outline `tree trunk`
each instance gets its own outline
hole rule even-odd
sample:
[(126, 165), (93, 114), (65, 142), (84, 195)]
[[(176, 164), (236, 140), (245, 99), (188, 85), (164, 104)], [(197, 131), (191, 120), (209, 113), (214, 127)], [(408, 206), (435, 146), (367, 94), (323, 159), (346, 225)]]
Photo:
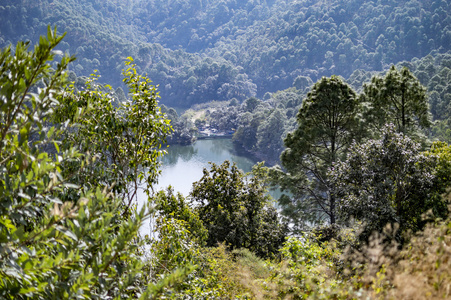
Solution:
[(335, 196), (331, 194), (330, 197), (330, 214), (329, 212), (330, 220), (330, 224), (334, 224), (336, 223), (335, 212)]

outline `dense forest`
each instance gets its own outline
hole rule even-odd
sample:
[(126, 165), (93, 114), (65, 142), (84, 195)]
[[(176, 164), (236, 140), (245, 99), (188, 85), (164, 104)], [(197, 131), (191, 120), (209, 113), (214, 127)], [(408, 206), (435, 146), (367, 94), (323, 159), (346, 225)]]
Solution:
[[(88, 76), (97, 68), (100, 75), (99, 81), (121, 89), (125, 88), (119, 76), (125, 57), (134, 57), (138, 72), (145, 72), (158, 85), (163, 105), (176, 108), (180, 112), (196, 104), (235, 100), (241, 104), (252, 97), (267, 101), (271, 94), (297, 87), (298, 99), (287, 104), (279, 103), (281, 96), (266, 102), (267, 109), (258, 109), (252, 123), (248, 114), (227, 109), (212, 116), (222, 118), (221, 124), (208, 124), (219, 130), (238, 131), (235, 141), (260, 158), (273, 164), (278, 163), (284, 136), (295, 127), (295, 112), (311, 85), (323, 76), (340, 75), (358, 92), (375, 72), (385, 72), (392, 64), (407, 66), (430, 92), (430, 107), (436, 123), (427, 135), (451, 142), (447, 125), (450, 90), (449, 81), (451, 32), (450, 5), (445, 1), (183, 1), (43, 1), (7, 1), (0, 6), (0, 18), (5, 21), (0, 26), (0, 47), (21, 40), (35, 40), (45, 31), (48, 24), (58, 25), (59, 30), (69, 32), (68, 36), (57, 48), (77, 56), (77, 60), (68, 68), (77, 76)], [(169, 141), (186, 144), (195, 141), (196, 120), (172, 114), (176, 131)], [(270, 119), (274, 112), (278, 118), (285, 114), (277, 128), (260, 121)], [(273, 112), (276, 105), (281, 111)]]
[[(279, 157), (285, 146), (283, 141), (287, 134), (295, 129), (297, 113), (313, 82), (308, 76), (298, 76), (293, 83), (293, 87), (273, 93), (266, 93), (262, 98), (252, 97), (248, 98), (241, 103), (235, 98), (228, 101), (206, 103), (196, 105), (179, 116), (175, 111), (164, 108), (174, 125), (173, 141), (180, 143), (189, 143), (195, 141), (198, 130), (208, 125), (210, 129), (215, 129), (220, 132), (227, 132), (234, 131), (233, 140), (249, 152), (271, 165), (280, 163)], [(424, 128), (423, 133), (430, 141), (437, 140), (451, 143), (450, 118), (450, 79), (451, 53), (428, 55), (420, 59), (415, 59), (409, 62), (405, 61), (397, 64), (397, 68), (407, 67), (418, 80), (428, 91), (429, 108), (433, 122), (429, 128)], [(345, 81), (358, 93), (362, 91), (364, 86), (375, 76), (382, 76), (387, 72), (356, 70)]]
[[(449, 299), (451, 280), (451, 195), (451, 82), (451, 5), (444, 1), (238, 0), (102, 0), (4, 0), (0, 5), (0, 276), (0, 299)], [(161, 159), (169, 143), (191, 144), (204, 129), (229, 134), (235, 143), (262, 159), (247, 175), (229, 160), (206, 168), (187, 196), (172, 189), (154, 190), (161, 172)], [(276, 207), (267, 190), (278, 187), (283, 193)], [(151, 218), (153, 232), (143, 236), (139, 228)], [(140, 206), (137, 200), (142, 190), (148, 201)]]
[(99, 69), (103, 82), (117, 86), (122, 82), (119, 76), (123, 60), (129, 56), (134, 57), (139, 71), (147, 73), (152, 80), (160, 86), (160, 92), (167, 106), (188, 108), (197, 103), (236, 98), (241, 101), (252, 96), (262, 97), (266, 92), (274, 92), (291, 87), (295, 79), (301, 75), (316, 81), (322, 76), (339, 75), (348, 78), (355, 70), (382, 71), (392, 64), (424, 57), (429, 54), (448, 52), (451, 43), (450, 10), (448, 1), (315, 1), (261, 0), (247, 1), (225, 0), (129, 1), (59, 0), (19, 1), (5, 0), (0, 7), (0, 18), (5, 21), (0, 26), (0, 47), (21, 40), (35, 40), (44, 33), (48, 24), (56, 25), (62, 32), (67, 31), (68, 36), (59, 48), (77, 56), (77, 61), (69, 68), (79, 76), (91, 74), (93, 69)]

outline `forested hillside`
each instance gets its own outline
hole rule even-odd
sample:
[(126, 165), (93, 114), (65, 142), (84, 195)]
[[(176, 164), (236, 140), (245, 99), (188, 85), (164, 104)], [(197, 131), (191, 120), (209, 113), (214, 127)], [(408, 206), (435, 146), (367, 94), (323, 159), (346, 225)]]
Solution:
[[(283, 141), (288, 133), (294, 130), (296, 126), (296, 115), (305, 97), (313, 84), (312, 80), (305, 76), (298, 76), (290, 88), (273, 93), (266, 93), (262, 98), (252, 97), (247, 99), (241, 104), (235, 100), (197, 105), (179, 117), (170, 112), (169, 116), (174, 122), (174, 138), (180, 142), (188, 142), (195, 138), (196, 128), (204, 128), (206, 124), (221, 132), (227, 132), (234, 131), (233, 138), (234, 142), (241, 145), (245, 150), (252, 153), (268, 164), (275, 164), (279, 162), (280, 153), (285, 149)], [(424, 135), (428, 136), (430, 140), (437, 140), (451, 142), (450, 120), (451, 74), (451, 53), (429, 55), (420, 59), (415, 58), (410, 62), (398, 63), (397, 68), (407, 67), (412, 73), (427, 90), (428, 94), (429, 109), (434, 122), (431, 127), (423, 131)], [(386, 72), (355, 70), (346, 81), (357, 93), (361, 93), (365, 84), (369, 83), (374, 76), (383, 76)]]
[(60, 30), (69, 32), (68, 38), (61, 44), (60, 49), (77, 55), (78, 61), (70, 68), (78, 75), (89, 75), (93, 69), (99, 69), (103, 81), (116, 85), (120, 84), (119, 72), (122, 68), (122, 62), (126, 56), (134, 56), (139, 71), (147, 72), (155, 83), (160, 85), (161, 94), (167, 105), (187, 108), (196, 103), (236, 98), (241, 101), (252, 96), (262, 97), (266, 92), (273, 92), (290, 87), (299, 75), (308, 76), (314, 82), (322, 76), (340, 75), (346, 78), (355, 70), (381, 71), (392, 64), (423, 57), (431, 53), (442, 53), (448, 51), (451, 40), (450, 4), (446, 1), (311, 1), (279, 1), (193, 0), (161, 1), (154, 0), (142, 1), (58, 0), (20, 1), (4, 0), (0, 7), (0, 46), (20, 40), (35, 40), (45, 29), (48, 24), (57, 25)]
[[(0, 299), (434, 299), (451, 299), (451, 125), (451, 5), (447, 1), (237, 0), (5, 0), (0, 3), (0, 233)], [(156, 190), (167, 142), (192, 143), (201, 129), (233, 135), (233, 141), (269, 163), (260, 162), (246, 175), (233, 162), (211, 163), (186, 196), (171, 188)], [(283, 193), (276, 208), (268, 190), (274, 186)], [(139, 230), (148, 219), (152, 219), (152, 230), (143, 236)]]

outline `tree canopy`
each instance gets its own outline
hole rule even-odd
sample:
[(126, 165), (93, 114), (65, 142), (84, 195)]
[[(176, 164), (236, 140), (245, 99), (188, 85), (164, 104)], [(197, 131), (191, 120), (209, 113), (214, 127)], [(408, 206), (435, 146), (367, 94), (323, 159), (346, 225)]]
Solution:
[[(142, 244), (138, 237), (139, 228), (149, 216), (150, 204), (146, 204), (140, 209), (128, 209), (127, 217), (123, 217), (124, 199), (113, 189), (116, 178), (111, 170), (116, 166), (96, 162), (96, 158), (104, 161), (112, 158), (107, 153), (94, 151), (90, 153), (85, 148), (63, 142), (66, 133), (76, 127), (77, 118), (62, 118), (60, 123), (53, 123), (54, 113), (59, 111), (61, 104), (58, 100), (65, 93), (64, 88), (67, 83), (67, 65), (75, 59), (66, 55), (57, 63), (53, 64), (56, 47), (64, 38), (49, 27), (47, 37), (43, 36), (33, 50), (29, 50), (29, 43), (18, 42), (14, 52), (8, 47), (0, 51), (0, 263), (0, 297), (7, 299), (54, 299), (69, 298), (92, 299), (140, 297), (147, 298), (158, 293), (158, 287), (142, 273), (145, 263), (140, 256)], [(134, 94), (136, 100), (125, 108), (132, 115), (139, 109), (135, 104), (156, 103), (155, 95), (144, 77), (130, 75), (126, 82), (141, 89)], [(133, 164), (157, 168), (148, 155), (138, 151), (130, 160)], [(163, 119), (145, 133), (159, 140), (164, 139), (166, 133)], [(79, 94), (87, 102), (97, 95), (99, 101), (105, 100), (105, 95), (93, 91)], [(124, 152), (148, 146), (147, 142), (137, 139), (134, 149), (129, 145), (121, 145)], [(78, 116), (86, 113), (95, 115), (99, 107), (93, 106), (86, 110), (79, 106), (75, 111)], [(132, 131), (141, 125), (129, 123), (126, 131), (138, 138), (139, 134)], [(107, 134), (104, 127), (98, 127), (98, 136)], [(97, 171), (107, 175), (97, 181)], [(147, 110), (146, 114), (158, 116), (154, 110)], [(132, 67), (126, 71), (135, 74), (136, 70)], [(110, 122), (99, 126), (114, 126)], [(130, 177), (125, 181), (134, 181)], [(79, 124), (82, 131), (84, 124)], [(152, 144), (151, 148), (159, 146)]]
[(232, 249), (246, 248), (261, 256), (270, 256), (275, 254), (285, 239), (285, 229), (279, 219), (277, 212), (270, 202), (263, 184), (264, 180), (262, 173), (256, 173), (248, 180), (235, 164), (231, 165), (227, 160), (221, 166), (212, 163), (210, 171), (205, 169), (203, 177), (193, 184), (193, 189), (190, 196), (196, 211), (208, 231), (207, 246), (215, 246), (219, 243), (224, 243)]
[[(293, 205), (284, 213), (291, 214), (293, 210), (300, 210), (317, 220), (322, 220), (326, 215), (330, 223), (336, 223), (336, 200), (335, 189), (328, 177), (328, 171), (336, 161), (343, 157), (352, 141), (358, 137), (359, 125), (359, 101), (355, 92), (338, 77), (334, 76), (330, 78), (323, 78), (314, 85), (304, 100), (297, 116), (298, 126), (294, 132), (288, 134), (284, 142), (287, 149), (281, 154), (281, 162), (286, 171), (276, 170), (274, 175), (280, 183), (282, 188), (291, 192)], [(306, 222), (302, 219), (295, 219), (291, 222)]]
[(450, 6), (446, 1), (366, 1), (354, 0), (345, 2), (336, 0), (322, 6), (320, 1), (243, 1), (179, 0), (170, 2), (151, 0), (131, 0), (122, 3), (112, 0), (99, 1), (77, 0), (33, 0), (21, 1), (5, 0), (0, 6), (0, 19), (4, 20), (0, 26), (0, 47), (21, 40), (35, 40), (44, 32), (48, 24), (55, 24), (69, 33), (68, 38), (58, 46), (60, 50), (76, 54), (79, 58), (71, 69), (79, 76), (88, 76), (93, 69), (99, 69), (103, 82), (116, 86), (121, 83), (120, 73), (123, 57), (134, 57), (139, 71), (146, 72), (159, 86), (167, 105), (189, 107), (196, 103), (203, 103), (213, 100), (229, 100), (234, 97), (241, 101), (253, 96), (261, 97), (266, 93), (289, 88), (299, 76), (309, 77), (314, 83), (323, 76), (340, 75), (348, 78), (355, 70), (382, 71), (391, 65), (436, 53), (449, 51), (450, 39), (449, 16)]
[(408, 229), (417, 231), (423, 227), (425, 223), (424, 214), (430, 210), (440, 217), (446, 216), (447, 208), (441, 197), (437, 197), (433, 194), (444, 192), (437, 183), (435, 168), (436, 164), (435, 157), (421, 152), (420, 145), (402, 133), (398, 133), (396, 125), (389, 125), (383, 129), (380, 139), (368, 141), (362, 144), (353, 144), (345, 160), (336, 164), (332, 170), (332, 177), (337, 189), (337, 194), (340, 198), (338, 213), (347, 220), (351, 217), (367, 222), (365, 233), (366, 239), (374, 229), (380, 231), (388, 223), (400, 225), (403, 231)]
[[(0, 9), (0, 71), (0, 299), (78, 299), (169, 298), (173, 299), (298, 298), (340, 299), (371, 298), (413, 299), (449, 296), (451, 260), (450, 216), (451, 148), (446, 142), (451, 142), (451, 51), (450, 5), (447, 1), (329, 0), (265, 0), (241, 1), (231, 0), (3, 0)], [(280, 154), (282, 165), (269, 170), (260, 163), (251, 174), (244, 174), (228, 161), (207, 170), (187, 197), (168, 189), (153, 194), (165, 141), (191, 144), (199, 130), (208, 128), (232, 135), (233, 141), (269, 164), (277, 164)], [(284, 223), (266, 193), (268, 174), (287, 192), (279, 201)], [(141, 224), (151, 216), (155, 236), (139, 236)], [(149, 201), (137, 206), (138, 189), (143, 187)], [(52, 23), (69, 33), (65, 39), (47, 26)], [(385, 224), (398, 223), (401, 235), (392, 230)], [(292, 236), (286, 240), (286, 226), (291, 227)], [(167, 106), (159, 107), (159, 95)], [(323, 222), (331, 224), (309, 229)]]
[(391, 123), (395, 124), (398, 132), (408, 133), (413, 134), (421, 128), (426, 128), (431, 126), (431, 122), (426, 89), (412, 73), (404, 66), (401, 71), (397, 70), (393, 65), (384, 77), (374, 76), (370, 84), (364, 85), (362, 96), (362, 101), (368, 101), (371, 107), (368, 113), (370, 121), (368, 125), (376, 127), (376, 130), (380, 130), (386, 124)]

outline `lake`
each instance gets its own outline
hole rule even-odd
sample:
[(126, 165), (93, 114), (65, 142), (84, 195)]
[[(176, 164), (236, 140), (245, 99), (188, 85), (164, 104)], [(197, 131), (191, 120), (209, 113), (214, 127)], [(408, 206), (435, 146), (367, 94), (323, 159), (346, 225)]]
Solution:
[(211, 169), (209, 162), (217, 164), (221, 164), (226, 160), (236, 163), (239, 169), (245, 172), (250, 172), (253, 165), (257, 163), (257, 159), (251, 156), (247, 153), (234, 146), (231, 139), (211, 139), (207, 140), (198, 140), (192, 145), (187, 146), (171, 145), (168, 149), (168, 153), (162, 158), (162, 172), (155, 190), (163, 189), (170, 185), (174, 186), (174, 190), (183, 193), (186, 197), (191, 190), (193, 182), (200, 180), (203, 175), (203, 168)]
[[(236, 163), (238, 168), (245, 172), (250, 172), (253, 165), (257, 164), (257, 159), (253, 157), (243, 150), (235, 146), (231, 139), (224, 138), (222, 139), (214, 139), (198, 140), (192, 145), (185, 146), (177, 145), (172, 145), (167, 149), (167, 153), (162, 159), (161, 175), (159, 177), (158, 183), (154, 188), (155, 192), (166, 188), (170, 185), (174, 188), (174, 191), (179, 192), (186, 196), (191, 192), (193, 182), (200, 180), (202, 177), (204, 168), (210, 169), (210, 162), (217, 164), (221, 164), (226, 160)], [(150, 222), (141, 228), (141, 233), (146, 234), (150, 233)], [(140, 193), (138, 201), (140, 202), (148, 200), (144, 193)]]

